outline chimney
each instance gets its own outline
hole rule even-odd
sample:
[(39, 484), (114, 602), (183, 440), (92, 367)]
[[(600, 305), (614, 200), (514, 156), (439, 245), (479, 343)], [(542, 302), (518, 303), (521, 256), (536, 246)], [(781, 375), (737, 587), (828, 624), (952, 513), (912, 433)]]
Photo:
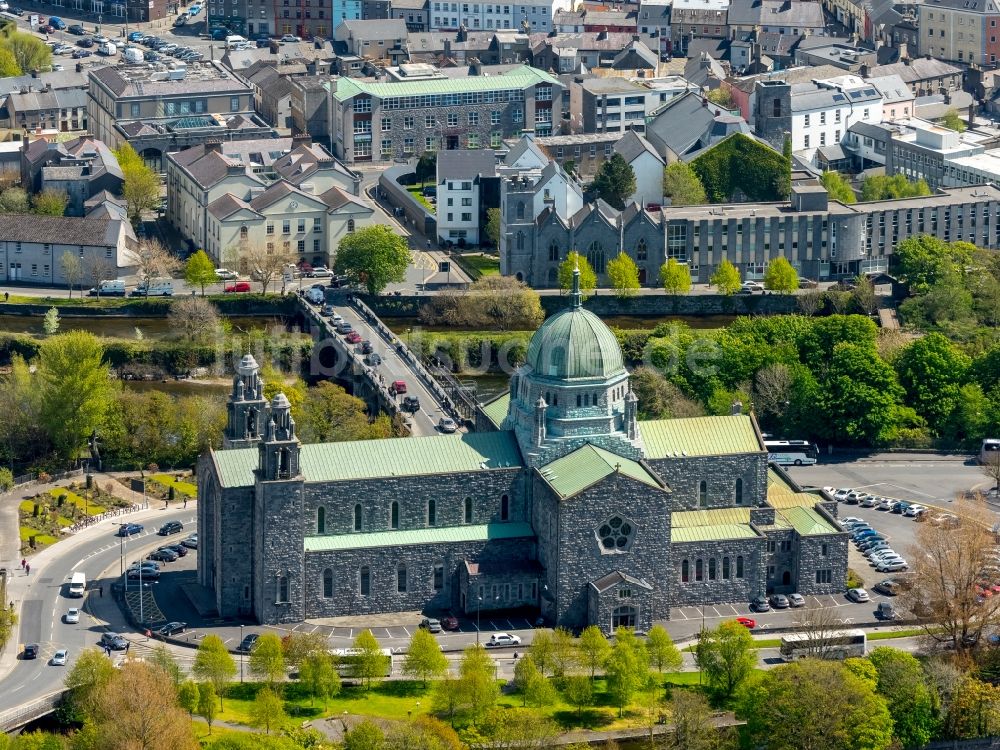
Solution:
[(312, 144), (312, 137), (308, 134), (292, 135), (292, 149), (302, 146), (308, 146)]
[(213, 152), (221, 154), (222, 152), (222, 142), (219, 140), (211, 140), (206, 142), (204, 147), (206, 153)]
[(908, 46), (906, 42), (900, 42), (897, 46), (900, 59), (909, 57), (908, 52)]
[(469, 71), (469, 76), (482, 76), (482, 64), (479, 59), (474, 57), (470, 60)]
[(930, 53), (927, 53), (925, 56), (927, 60), (931, 60), (933, 59)]
[(866, 79), (870, 76), (870, 66), (867, 64), (862, 64), (859, 68), (858, 74), (861, 78)]
[(451, 57), (452, 41), (449, 39), (445, 39), (443, 43), (443, 53), (445, 57)]
[(734, 401), (731, 406), (731, 415), (741, 415), (743, 410), (743, 405), (741, 401)]
[(910, 58), (906, 58), (902, 59), (902, 61), (905, 66), (909, 66), (911, 63), (911, 62)]

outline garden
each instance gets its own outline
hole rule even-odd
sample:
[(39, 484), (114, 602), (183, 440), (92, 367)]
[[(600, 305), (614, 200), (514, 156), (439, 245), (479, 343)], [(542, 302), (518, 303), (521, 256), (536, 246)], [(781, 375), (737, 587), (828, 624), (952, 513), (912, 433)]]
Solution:
[[(109, 482), (102, 488), (88, 476), (84, 482), (71, 482), (65, 487), (57, 486), (24, 498), (19, 505), (21, 549), (36, 551), (58, 541), (65, 529), (98, 516), (108, 511), (129, 506), (131, 502), (114, 495), (114, 482)], [(43, 484), (51, 480), (44, 473), (38, 479)]]

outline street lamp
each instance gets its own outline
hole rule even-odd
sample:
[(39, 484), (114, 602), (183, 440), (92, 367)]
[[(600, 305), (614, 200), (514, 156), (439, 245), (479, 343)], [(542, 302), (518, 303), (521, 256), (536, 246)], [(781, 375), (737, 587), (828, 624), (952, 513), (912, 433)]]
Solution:
[(482, 600), (482, 596), (477, 596), (477, 622), (476, 641), (477, 647), (480, 643), (480, 617)]
[(241, 643), (240, 641), (240, 681), (242, 684), (244, 680), (243, 671), (244, 659), (243, 636), (244, 626), (242, 623), (240, 626)]

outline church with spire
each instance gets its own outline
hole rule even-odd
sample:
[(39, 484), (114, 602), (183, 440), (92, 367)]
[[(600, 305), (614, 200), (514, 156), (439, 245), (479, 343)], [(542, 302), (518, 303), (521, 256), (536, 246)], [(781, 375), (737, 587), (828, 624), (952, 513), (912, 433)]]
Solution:
[(642, 421), (615, 333), (584, 307), (577, 270), (566, 308), (548, 318), (531, 338), (524, 363), (511, 375), (509, 392), (483, 406), (474, 432), (353, 442), (300, 444), (287, 398), (280, 393), (267, 401), (258, 365), (250, 354), (243, 357), (234, 376), (222, 449), (207, 452), (198, 466), (199, 583), (212, 592), (219, 617), (246, 617), (267, 624), (376, 613), (421, 611), (429, 616), (508, 613), (571, 628), (594, 624), (609, 632), (621, 625), (647, 631), (654, 621), (669, 619), (672, 608), (724, 603), (746, 605), (753, 597), (773, 593), (829, 594), (845, 590), (848, 536), (836, 519), (836, 503), (821, 493), (804, 491), (769, 460), (755, 419), (737, 408), (727, 416)]

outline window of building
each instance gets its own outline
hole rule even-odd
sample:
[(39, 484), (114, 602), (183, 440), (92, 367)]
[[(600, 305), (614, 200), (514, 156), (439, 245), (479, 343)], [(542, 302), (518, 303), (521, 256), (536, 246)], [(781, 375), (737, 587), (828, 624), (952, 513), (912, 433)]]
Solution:
[(317, 511), (317, 533), (321, 534), (325, 533), (325, 506), (320, 506)]
[(699, 558), (695, 562), (695, 581), (703, 581), (703, 560)]
[(621, 606), (612, 611), (612, 629), (615, 630), (620, 627), (632, 629), (636, 628), (637, 616), (637, 611), (635, 607), (627, 606)]
[(434, 565), (433, 572), (433, 586), (434, 590), (438, 591), (443, 589), (444, 571), (444, 565), (439, 563)]
[(699, 484), (699, 503), (698, 503), (700, 507), (708, 507), (707, 480), (701, 480)]
[(722, 576), (723, 580), (729, 580), (731, 572), (730, 565), (730, 558), (727, 556), (722, 558)]
[(782, 107), (781, 100), (777, 98), (773, 100), (773, 117), (782, 117)]
[(433, 499), (429, 499), (427, 502), (427, 525), (432, 526), (436, 525), (436, 501)]
[(354, 507), (354, 531), (362, 531), (362, 508), (361, 504), (356, 504)]
[(491, 125), (500, 125), (501, 121), (501, 111), (491, 111), (490, 118), (491, 116)]
[(473, 502), (471, 497), (466, 497), (464, 501), (464, 516), (466, 524), (472, 523), (473, 519)]
[(715, 558), (710, 558), (708, 562), (708, 580), (716, 580), (717, 567)]
[(392, 118), (381, 118), (381, 128), (382, 132), (392, 132)]
[(362, 566), (359, 571), (359, 594), (362, 596), (370, 596), (370, 570), (368, 566)]
[(606, 261), (605, 252), (602, 243), (596, 240), (590, 243), (587, 252), (587, 259), (595, 273), (602, 274), (606, 271)]
[(506, 494), (501, 497), (501, 520), (505, 521), (509, 520), (509, 498)]
[(414, 129), (414, 116), (404, 116), (403, 121), (403, 130), (410, 130)]
[(475, 126), (479, 124), (479, 113), (474, 111), (468, 113), (468, 124), (471, 126)]
[(821, 584), (827, 584), (832, 583), (832, 570), (828, 569), (823, 570), (816, 570), (816, 583)]
[(644, 261), (648, 259), (648, 249), (647, 244), (644, 238), (640, 238), (636, 248), (636, 259), (640, 261)]
[(285, 603), (289, 601), (289, 580), (287, 576), (279, 576), (278, 579), (277, 603)]
[(772, 540), (766, 542), (766, 551), (769, 553), (774, 553), (775, 551), (775, 542)]
[(239, 112), (241, 108), (240, 101), (240, 97), (234, 95), (231, 99), (230, 106), (231, 112)]
[(824, 557), (828, 555), (828, 544), (826, 543), (822, 543), (821, 546), (821, 556), (825, 556)]
[(804, 141), (804, 146), (805, 148), (809, 148), (810, 144), (810, 135), (806, 133), (803, 137)]
[(740, 579), (744, 578), (744, 560), (743, 556), (737, 556), (736, 561), (736, 578)]
[(405, 565), (401, 564), (397, 568), (397, 592), (402, 593), (406, 593), (407, 589), (407, 570)]
[(549, 251), (549, 262), (555, 262), (559, 261), (560, 257), (560, 250), (558, 244), (554, 241), (550, 244)]
[(324, 598), (332, 598), (333, 594), (333, 570), (328, 568), (323, 571), (322, 582), (323, 580), (323, 594)]
[(683, 559), (681, 565), (681, 582), (685, 583), (689, 581), (689, 560)]
[(348, 219), (347, 224), (347, 233), (353, 233), (355, 230), (355, 219)]
[(447, 123), (448, 127), (458, 127), (458, 113), (449, 113), (447, 116)]
[(804, 116), (804, 126), (809, 128), (810, 124), (810, 114), (806, 113)]
[(619, 516), (614, 516), (597, 529), (597, 536), (600, 541), (602, 552), (626, 552), (632, 540), (634, 530), (630, 522)]
[(282, 234), (286, 235), (290, 234), (290, 226), (291, 228), (290, 220), (284, 220), (282, 224)]
[(266, 226), (266, 234), (269, 235), (273, 235), (274, 233), (274, 228), (275, 230), (274, 224), (269, 222)]
[(525, 219), (525, 202), (519, 201), (516, 206), (516, 219)]
[(737, 478), (735, 481), (735, 504), (739, 505), (743, 503), (743, 482), (742, 478)]
[(432, 128), (436, 126), (436, 118), (432, 115), (425, 115), (425, 128)]

